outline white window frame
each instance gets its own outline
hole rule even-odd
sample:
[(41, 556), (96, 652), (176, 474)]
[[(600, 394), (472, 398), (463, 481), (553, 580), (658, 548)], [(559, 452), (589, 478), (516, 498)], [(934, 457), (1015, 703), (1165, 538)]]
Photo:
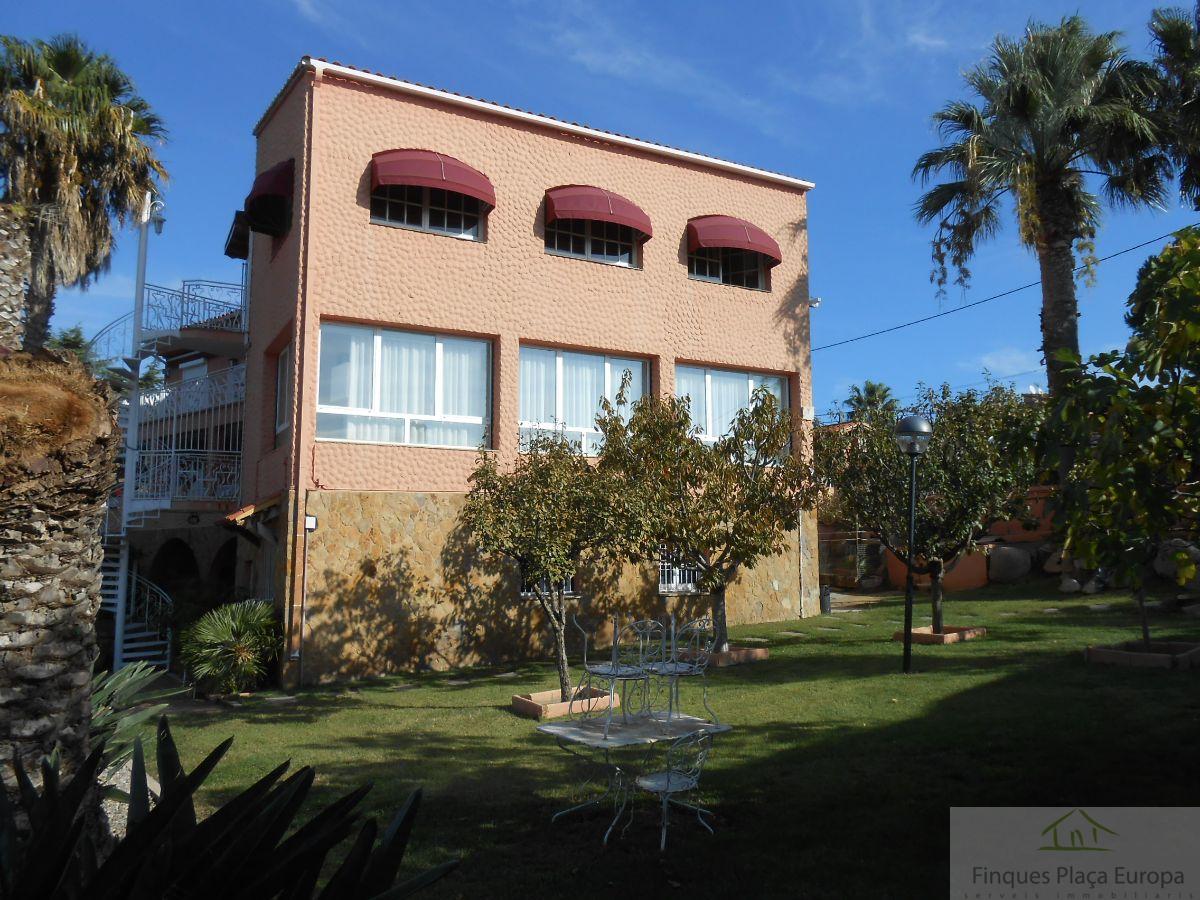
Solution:
[[(373, 444), (391, 446), (409, 446), (474, 450), (478, 448), (449, 444), (427, 444), (411, 440), (412, 422), (432, 422), (440, 424), (462, 424), (479, 425), (483, 427), (485, 445), (490, 445), (493, 380), (492, 362), (493, 358), (492, 342), (486, 339), (454, 335), (432, 334), (409, 329), (373, 327), (330, 321), (321, 323), (322, 327), (327, 324), (360, 328), (372, 331), (372, 386), (371, 407), (347, 407), (317, 403), (317, 413), (404, 421), (404, 439), (400, 441), (375, 441), (359, 438), (345, 438), (315, 437), (318, 441)], [(433, 336), (435, 345), (434, 415), (428, 415), (388, 412), (380, 410), (382, 387), (382, 342), (384, 332)], [(486, 394), (484, 406), (485, 415), (479, 417), (447, 414), (443, 412), (444, 394), (444, 374), (443, 349), (445, 340), (464, 340), (484, 343), (486, 347)], [(318, 380), (320, 376), (320, 359), (318, 355)], [(351, 369), (350, 378), (357, 378), (356, 373)], [(352, 387), (349, 392), (352, 397), (356, 392)]]
[[(577, 576), (572, 576), (564, 580), (566, 588), (564, 592), (564, 597), (575, 597), (579, 596), (577, 581)], [(528, 599), (536, 596), (534, 590), (526, 587), (526, 582), (522, 574), (519, 597)], [(549, 579), (544, 577), (541, 581), (544, 593), (549, 591)]]
[[(485, 204), (476, 198), (470, 197), (481, 205), (477, 215), (433, 205), (431, 199), (432, 187), (409, 185), (395, 185), (395, 187), (418, 187), (421, 191), (421, 225), (398, 221), (370, 214), (370, 221), (376, 224), (450, 237), (475, 242), (484, 242), (488, 211)], [(453, 213), (461, 215), (475, 215), (478, 221), (474, 233), (449, 230), (444, 227), (430, 225), (430, 209), (442, 210), (446, 215)], [(449, 194), (457, 194), (464, 197), (470, 196), (457, 191), (438, 188)], [(385, 203), (403, 203), (407, 202), (385, 199)], [(371, 191), (369, 201), (375, 200), (375, 191)]]
[(275, 383), (275, 432), (278, 434), (289, 429), (291, 422), (290, 414), (292, 386), (292, 345), (289, 343), (279, 351), (276, 358)]
[[(716, 260), (710, 259), (695, 251), (689, 251), (688, 256), (688, 279), (707, 283), (718, 284), (750, 290), (765, 291), (770, 291), (769, 268), (762, 253), (734, 248), (716, 247), (718, 248), (699, 248), (703, 250), (716, 250)], [(726, 280), (724, 261), (721, 256), (722, 251), (735, 251), (754, 254), (758, 261), (759, 287), (754, 287), (736, 284)], [(701, 275), (693, 272), (693, 259), (703, 258), (708, 266), (716, 265), (718, 273), (715, 277), (711, 275)]]
[[(787, 374), (753, 372), (717, 367), (710, 367), (684, 363), (677, 364), (676, 368), (702, 369), (704, 373), (705, 395), (705, 420), (699, 438), (706, 443), (714, 443), (725, 434), (713, 434), (712, 372), (745, 376), (747, 385), (746, 404), (743, 408), (748, 408), (754, 392), (762, 378), (780, 378), (782, 383), (782, 400), (781, 405), (784, 410), (790, 410), (790, 379)], [(676, 396), (680, 397), (678, 377), (676, 378)]]
[(698, 593), (701, 576), (700, 567), (684, 564), (680, 558), (680, 554), (671, 551), (663, 545), (660, 549), (659, 564), (659, 594), (665, 595)]
[[(570, 250), (565, 250), (545, 244), (545, 252), (549, 255), (575, 259), (581, 259), (602, 264), (631, 269), (641, 269), (641, 242), (637, 237), (640, 232), (630, 226), (621, 226), (617, 223), (610, 223), (589, 219), (568, 219), (557, 219), (545, 226), (544, 240), (549, 239), (552, 233), (557, 231), (558, 222), (581, 222), (585, 224), (583, 253), (576, 253)], [(624, 241), (613, 241), (602, 236), (594, 237), (594, 225), (598, 223), (602, 225), (613, 224), (630, 229), (630, 262), (624, 262), (610, 258), (605, 255), (593, 253), (594, 241), (624, 244)]]
[[(604, 397), (614, 403), (620, 388), (622, 373), (629, 367), (620, 364), (633, 359), (642, 364), (643, 396), (647, 393), (649, 374), (647, 360), (637, 356), (625, 357), (616, 357), (605, 354), (528, 345), (522, 345), (521, 350), (526, 348), (551, 351), (555, 353), (555, 422), (534, 422), (518, 418), (518, 433), (523, 439), (525, 431), (532, 430), (565, 435), (568, 440), (577, 440), (586, 445), (585, 438), (601, 435), (598, 428), (569, 427), (564, 424), (564, 352), (604, 358)], [(614, 372), (614, 361), (621, 367)], [(586, 455), (596, 455), (589, 452), (585, 449)]]

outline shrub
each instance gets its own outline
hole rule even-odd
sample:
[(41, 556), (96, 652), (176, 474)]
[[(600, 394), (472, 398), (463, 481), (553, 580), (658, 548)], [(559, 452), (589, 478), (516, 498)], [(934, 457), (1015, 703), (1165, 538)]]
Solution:
[(181, 641), (183, 661), (198, 681), (212, 683), (224, 692), (235, 693), (253, 688), (265, 677), (268, 665), (278, 655), (280, 643), (279, 631), (273, 606), (268, 600), (246, 600), (221, 606), (205, 614), (184, 632)]
[(167, 709), (167, 704), (160, 701), (181, 692), (182, 688), (169, 688), (162, 690), (150, 690), (163, 672), (142, 660), (113, 673), (101, 672), (93, 676), (91, 692), (92, 713), (90, 728), (90, 742), (92, 746), (104, 745), (104, 768), (111, 769), (119, 766), (132, 755), (134, 744), (147, 724), (151, 724)]

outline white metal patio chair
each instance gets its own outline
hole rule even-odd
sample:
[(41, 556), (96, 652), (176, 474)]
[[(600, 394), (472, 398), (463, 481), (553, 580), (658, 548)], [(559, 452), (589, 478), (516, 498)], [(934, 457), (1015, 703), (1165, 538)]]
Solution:
[[(592, 685), (598, 682), (608, 690), (609, 703), (604, 715), (604, 734), (606, 739), (613, 720), (613, 710), (619, 689), (622, 721), (627, 722), (630, 714), (629, 699), (630, 684), (640, 688), (641, 706), (634, 713), (644, 712), (648, 701), (648, 688), (650, 677), (647, 667), (649, 660), (656, 659), (663, 644), (661, 623), (646, 620), (629, 623), (622, 627), (615, 616), (613, 622), (613, 640), (609, 655), (602, 661), (588, 658), (588, 632), (576, 619), (572, 619), (583, 636), (583, 671), (576, 696), (582, 698), (584, 718), (593, 706), (590, 696)], [(573, 698), (571, 712), (575, 702)]]
[(713, 829), (703, 816), (712, 816), (712, 812), (696, 804), (686, 802), (680, 797), (692, 793), (698, 789), (703, 768), (712, 746), (712, 735), (705, 731), (697, 731), (674, 740), (667, 753), (665, 769), (638, 776), (635, 781), (636, 787), (658, 797), (661, 809), (661, 825), (660, 852), (665, 852), (671, 806), (694, 811), (698, 822), (712, 835)]
[(674, 616), (671, 617), (669, 642), (661, 658), (646, 665), (649, 672), (665, 681), (668, 693), (667, 704), (667, 721), (681, 713), (679, 685), (681, 679), (700, 678), (702, 685), (702, 704), (714, 724), (719, 724), (719, 720), (709, 704), (707, 697), (707, 670), (714, 646), (714, 633), (709, 618), (701, 618), (688, 622), (676, 631)]

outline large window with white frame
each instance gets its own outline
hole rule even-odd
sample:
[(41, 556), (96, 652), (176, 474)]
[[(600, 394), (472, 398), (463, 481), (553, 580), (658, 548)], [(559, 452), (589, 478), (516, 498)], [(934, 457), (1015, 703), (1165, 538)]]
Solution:
[(748, 372), (680, 365), (676, 369), (676, 397), (689, 397), (692, 423), (701, 429), (700, 438), (706, 442), (713, 442), (728, 432), (738, 411), (749, 407), (751, 396), (760, 385), (766, 387), (776, 398), (782, 410), (789, 408), (788, 383), (785, 377)]
[(689, 277), (693, 279), (766, 291), (768, 284), (768, 271), (763, 254), (742, 249), (713, 247), (715, 248), (698, 248), (688, 254)]
[(478, 199), (454, 191), (410, 185), (381, 185), (371, 194), (371, 219), (375, 222), (448, 235), (471, 240), (482, 240), (485, 217), (483, 205)]
[(275, 375), (275, 422), (276, 444), (278, 445), (278, 435), (290, 428), (292, 411), (292, 404), (291, 400), (293, 379), (292, 368), (292, 348), (289, 344), (280, 350), (276, 358)]
[(639, 252), (640, 248), (639, 233), (629, 226), (604, 221), (580, 219), (556, 219), (545, 226), (545, 249), (550, 254), (587, 259), (603, 263), (633, 268), (640, 267)]
[(523, 441), (538, 433), (562, 433), (570, 440), (580, 442), (584, 454), (598, 452), (600, 435), (594, 423), (603, 398), (615, 403), (626, 371), (631, 379), (624, 409), (644, 395), (647, 383), (647, 363), (643, 360), (527, 346), (521, 346), (520, 353), (519, 426)]
[(317, 439), (446, 447), (476, 448), (489, 440), (491, 396), (490, 342), (482, 340), (327, 322), (321, 325), (317, 422)]

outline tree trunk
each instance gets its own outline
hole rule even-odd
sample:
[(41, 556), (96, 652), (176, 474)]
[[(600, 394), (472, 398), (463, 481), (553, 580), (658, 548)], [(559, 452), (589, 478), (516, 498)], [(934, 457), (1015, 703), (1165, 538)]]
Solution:
[(1067, 350), (1079, 355), (1078, 321), (1079, 317), (1074, 273), (1075, 265), (1072, 236), (1052, 230), (1044, 242), (1038, 246), (1038, 255), (1042, 286), (1041, 332), (1049, 392), (1057, 399), (1067, 382), (1066, 368), (1070, 365), (1055, 358), (1058, 351)]
[(929, 563), (930, 583), (930, 593), (932, 609), (932, 630), (934, 634), (944, 634), (943, 611), (943, 600), (944, 590), (943, 586), (944, 574), (944, 567), (942, 561), (938, 559), (931, 559)]
[(30, 242), (31, 264), (25, 305), (24, 350), (35, 351), (44, 347), (49, 336), (57, 284), (53, 267), (46, 258), (50, 251), (46, 245), (50, 239), (47, 227), (35, 227), (31, 233)]
[(1140, 621), (1142, 633), (1143, 644), (1148, 653), (1151, 649), (1151, 639), (1148, 620), (1148, 615), (1145, 600), (1145, 591), (1144, 587), (1140, 586), (1135, 590), (1135, 598), (1139, 609)]
[(720, 588), (712, 592), (712, 614), (714, 634), (714, 640), (713, 651), (720, 653), (729, 651), (729, 645), (726, 606), (726, 585), (722, 584)]
[(0, 764), (7, 789), (12, 790), (11, 758), (15, 746), (36, 784), (40, 756), (60, 747), (64, 773), (70, 773), (87, 753), (90, 722), (90, 682), (96, 650), (94, 623), (100, 604), (103, 517), (107, 497), (115, 481), (115, 460), (121, 433), (115, 426), (109, 389), (88, 375), (78, 360), (45, 352), (0, 358)]
[(30, 270), (30, 252), (28, 232), (23, 213), (19, 207), (5, 203), (0, 205), (0, 350), (17, 351), (21, 346), (24, 333), (25, 293)]
[(539, 593), (539, 600), (553, 633), (555, 644), (555, 657), (560, 689), (560, 698), (562, 702), (569, 702), (572, 698), (573, 692), (566, 647), (565, 597), (561, 596), (558, 590), (554, 590), (549, 598)]

